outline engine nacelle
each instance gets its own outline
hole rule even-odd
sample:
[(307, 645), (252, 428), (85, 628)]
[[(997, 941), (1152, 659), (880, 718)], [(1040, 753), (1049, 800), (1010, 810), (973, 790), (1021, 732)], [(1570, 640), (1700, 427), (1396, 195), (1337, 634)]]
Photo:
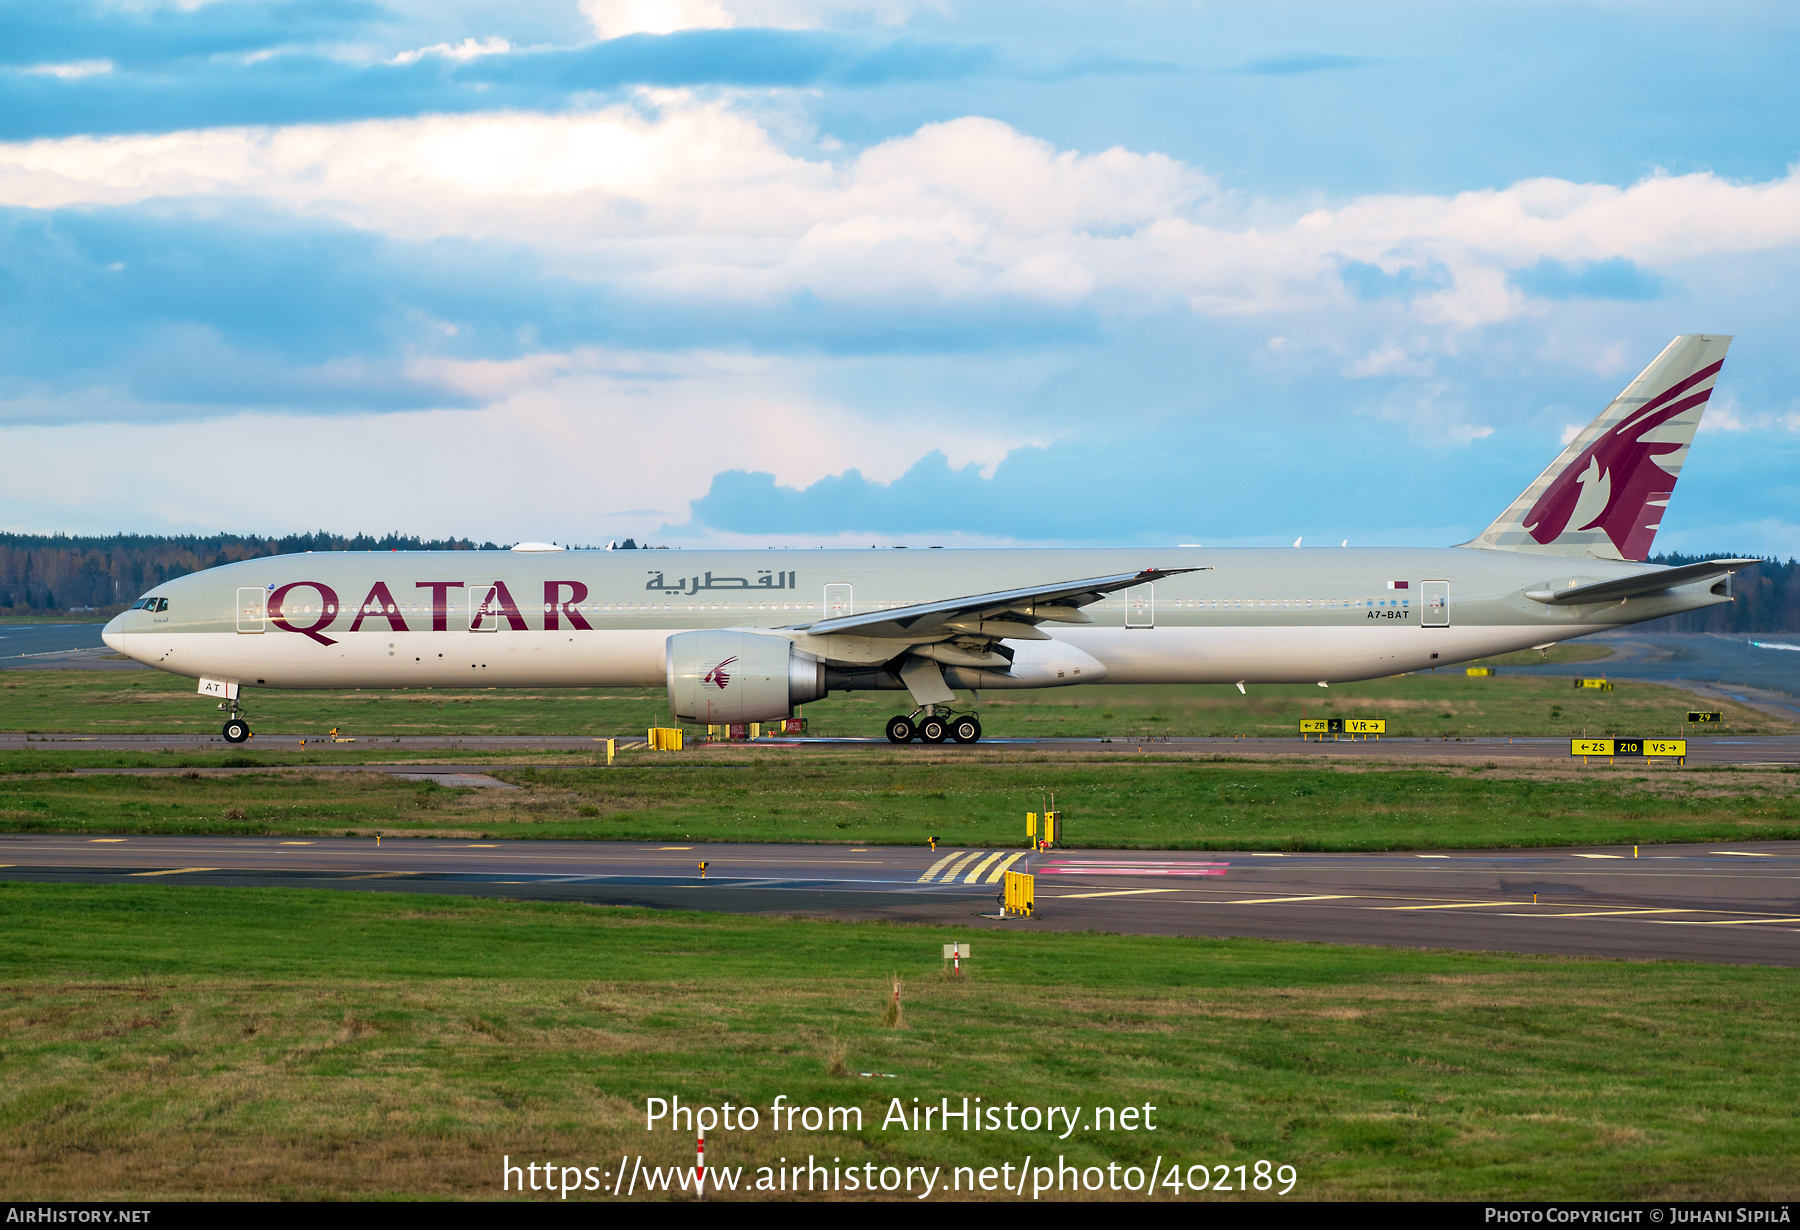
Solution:
[(824, 662), (798, 651), (789, 639), (773, 634), (733, 630), (699, 630), (671, 635), (666, 645), (667, 681), (672, 714), (676, 719), (713, 724), (747, 723), (789, 717), (793, 706), (822, 698), (827, 694)]

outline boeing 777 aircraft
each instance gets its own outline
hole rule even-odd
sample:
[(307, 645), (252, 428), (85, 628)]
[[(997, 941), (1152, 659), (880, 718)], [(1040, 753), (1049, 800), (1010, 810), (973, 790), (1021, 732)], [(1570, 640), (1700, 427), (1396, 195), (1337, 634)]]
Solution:
[(230, 711), (223, 737), (236, 744), (250, 737), (241, 688), (666, 686), (675, 718), (701, 723), (777, 720), (835, 690), (892, 689), (912, 702), (886, 723), (889, 740), (974, 743), (982, 734), (976, 715), (958, 711), (956, 692), (1099, 683), (1328, 683), (1380, 677), (1553, 642), (1729, 601), (1729, 573), (1757, 561), (1724, 558), (1670, 569), (1644, 564), (1731, 339), (1687, 334), (1676, 339), (1475, 539), (1451, 548), (1297, 550), (1172, 548), (579, 551), (525, 543), (507, 552), (306, 553), (239, 562), (160, 584), (106, 626), (105, 642), (134, 659), (191, 678)]

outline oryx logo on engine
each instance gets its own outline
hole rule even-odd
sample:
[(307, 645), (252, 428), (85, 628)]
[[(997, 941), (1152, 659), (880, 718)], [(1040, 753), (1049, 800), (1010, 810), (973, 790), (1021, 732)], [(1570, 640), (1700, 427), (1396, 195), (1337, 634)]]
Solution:
[(738, 661), (738, 656), (733, 656), (719, 663), (703, 676), (702, 682), (714, 684), (721, 689), (725, 689), (729, 683), (730, 675), (725, 668)]

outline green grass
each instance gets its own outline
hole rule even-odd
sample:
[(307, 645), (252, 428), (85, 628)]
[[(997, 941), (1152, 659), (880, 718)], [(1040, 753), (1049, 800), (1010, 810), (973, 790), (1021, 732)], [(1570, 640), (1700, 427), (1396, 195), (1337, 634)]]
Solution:
[(1025, 762), (1004, 751), (937, 760), (901, 753), (798, 753), (767, 749), (635, 756), (612, 768), (499, 767), (488, 771), (523, 790), (455, 789), (354, 772), (69, 776), (0, 778), (0, 830), (20, 832), (340, 834), (635, 840), (851, 842), (857, 844), (924, 844), (928, 835), (958, 845), (1015, 846), (1024, 844), (1024, 816), (1054, 791), (1070, 845), (1094, 847), (1171, 849), (1360, 850), (1635, 844), (1800, 838), (1800, 774), (1764, 769), (1490, 767), (1477, 763), (1408, 767), (1145, 757), (1103, 762), (1045, 755)]
[[(0, 884), (0, 1190), (7, 1200), (280, 1197), (497, 1197), (502, 1156), (611, 1170), (625, 1153), (655, 1165), (692, 1164), (692, 1135), (643, 1129), (646, 1098), (761, 1107), (760, 1131), (707, 1133), (710, 1166), (750, 1168), (814, 1155), (851, 1165), (998, 1166), (1062, 1155), (1074, 1165), (1294, 1165), (1297, 1198), (1558, 1199), (1791, 1199), (1797, 1185), (1800, 987), (1791, 971), (1284, 944), (832, 923), (344, 892)], [(891, 1097), (1045, 1106), (1154, 1106), (1155, 1133), (1081, 1129), (1059, 1142), (1040, 1132), (912, 1133), (878, 1127)], [(768, 1108), (778, 1094), (802, 1105), (862, 1107), (863, 1131), (771, 1133)], [(958, 984), (941, 978), (940, 943), (970, 939), (972, 977)], [(903, 1028), (883, 1023), (893, 977), (902, 979)]]
[[(1686, 733), (1685, 713), (1695, 707), (1723, 710), (1729, 733), (1792, 733), (1795, 724), (1734, 703), (1699, 699), (1682, 690), (1650, 683), (1620, 682), (1612, 692), (1573, 689), (1570, 677), (1507, 675), (1471, 679), (1461, 667), (1323, 689), (1308, 685), (1252, 686), (1247, 697), (1228, 686), (1192, 685), (1149, 686), (1101, 685), (990, 694), (974, 706), (989, 737), (1079, 736), (1124, 739), (1201, 735), (1295, 736), (1300, 717), (1384, 717), (1391, 735), (1435, 737), (1638, 734), (1666, 737)], [(303, 692), (246, 689), (245, 702), (262, 747), (271, 742), (321, 737), (334, 727), (363, 739), (382, 736), (527, 734), (642, 737), (647, 727), (671, 723), (663, 690), (573, 688)], [(191, 681), (157, 672), (32, 671), (0, 675), (0, 729), (17, 732), (108, 733), (216, 733), (223, 719), (213, 703), (198, 696)], [(803, 709), (813, 735), (878, 737), (888, 715), (912, 708), (904, 693), (842, 693)]]

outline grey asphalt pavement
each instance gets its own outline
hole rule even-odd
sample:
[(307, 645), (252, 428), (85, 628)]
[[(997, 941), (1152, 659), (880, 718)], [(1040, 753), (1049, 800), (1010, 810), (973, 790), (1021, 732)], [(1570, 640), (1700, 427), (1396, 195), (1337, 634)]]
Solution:
[(1572, 644), (1598, 644), (1614, 650), (1612, 657), (1582, 664), (1536, 664), (1501, 668), (1503, 674), (1586, 676), (1636, 680), (1681, 685), (1705, 695), (1721, 696), (1764, 709), (1790, 720), (1800, 719), (1800, 634), (1757, 633), (1747, 634), (1695, 634), (1649, 633), (1626, 630), (1584, 638)]
[[(1087, 930), (1172, 936), (1243, 936), (1321, 942), (1800, 966), (1800, 842), (1652, 847), (1366, 854), (1128, 852), (710, 844), (334, 839), (19, 834), (0, 837), (0, 879), (45, 882), (329, 888), (547, 899), (745, 913), (948, 923), (971, 928)], [(999, 879), (1006, 869), (1034, 873), (1039, 910), (1031, 920), (998, 920)]]
[(135, 662), (114, 658), (102, 639), (104, 623), (71, 623), (67, 624), (0, 624), (0, 669), (152, 669)]

